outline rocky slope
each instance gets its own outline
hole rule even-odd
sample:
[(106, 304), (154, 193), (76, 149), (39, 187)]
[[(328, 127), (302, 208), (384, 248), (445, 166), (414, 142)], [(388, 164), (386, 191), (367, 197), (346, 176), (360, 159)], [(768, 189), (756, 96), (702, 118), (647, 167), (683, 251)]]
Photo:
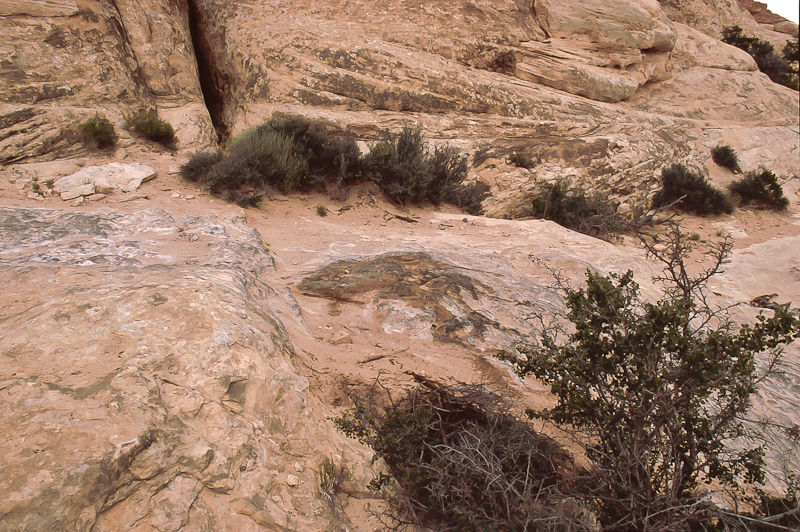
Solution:
[[(528, 217), (526, 193), (540, 179), (569, 177), (614, 198), (624, 211), (646, 203), (664, 165), (682, 160), (723, 186), (735, 176), (711, 163), (709, 149), (721, 143), (735, 147), (744, 171), (766, 166), (778, 174), (793, 205), (785, 215), (748, 212), (684, 223), (705, 240), (731, 232), (738, 243), (731, 265), (713, 286), (719, 303), (728, 304), (779, 291), (779, 302), (800, 301), (798, 197), (800, 154), (797, 93), (768, 81), (748, 55), (717, 40), (721, 26), (737, 24), (775, 40), (788, 37), (758, 24), (737, 2), (486, 0), (425, 3), (408, 0), (175, 1), (11, 0), (0, 8), (0, 246), (0, 397), (1, 409), (0, 528), (12, 530), (379, 530), (382, 503), (363, 487), (378, 469), (368, 450), (337, 432), (329, 419), (349, 404), (346, 390), (380, 382), (394, 390), (409, 385), (408, 369), (441, 378), (484, 383), (526, 405), (548, 405), (551, 399), (539, 383), (519, 380), (494, 356), (533, 334), (528, 320), (534, 312), (554, 313), (563, 307), (539, 258), (579, 284), (587, 267), (603, 272), (633, 270), (649, 298), (660, 290), (648, 280), (659, 270), (631, 243), (614, 245), (567, 231), (549, 222), (466, 217), (452, 209), (402, 211), (381, 201), (369, 187), (352, 191), (349, 202), (335, 205), (322, 196), (275, 198), (259, 210), (241, 211), (178, 181), (173, 171), (193, 150), (217, 146), (217, 134), (235, 134), (281, 110), (328, 118), (367, 141), (415, 122), (437, 143), (454, 144), (472, 154), (470, 175), (492, 187), (485, 213), (502, 219)], [(177, 128), (178, 152), (164, 151), (123, 129), (116, 153), (87, 153), (74, 125), (100, 111), (116, 121), (140, 108), (154, 109)], [(103, 193), (68, 203), (34, 194), (32, 186), (109, 163), (146, 163), (158, 174), (139, 189), (104, 187)], [(800, 351), (790, 349), (785, 376), (768, 382), (755, 409), (787, 424), (800, 422)], [(354, 473), (332, 500), (319, 489), (319, 464), (327, 456)], [(779, 488), (782, 467), (800, 468), (787, 439), (778, 439), (770, 451), (771, 487)], [(537, 162), (531, 171), (510, 166), (505, 158), (517, 150)], [(751, 322), (757, 310), (740, 305), (733, 318)], [(320, 201), (332, 210), (324, 219), (315, 213)]]

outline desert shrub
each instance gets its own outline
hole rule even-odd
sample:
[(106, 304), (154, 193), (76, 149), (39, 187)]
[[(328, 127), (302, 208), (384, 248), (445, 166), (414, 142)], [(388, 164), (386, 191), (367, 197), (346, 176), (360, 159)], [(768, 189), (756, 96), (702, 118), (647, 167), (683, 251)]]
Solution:
[(776, 54), (772, 44), (756, 37), (744, 34), (742, 28), (737, 26), (723, 28), (722, 41), (726, 43), (737, 47), (749, 53), (755, 61), (760, 71), (764, 73), (774, 82), (796, 89), (796, 72), (793, 79), (790, 63), (792, 48), (783, 57)]
[(197, 152), (191, 156), (189, 160), (180, 167), (179, 173), (184, 179), (195, 182), (204, 182), (207, 175), (211, 168), (221, 160), (222, 156), (222, 152), (217, 151), (213, 152)]
[[(385, 474), (373, 481), (372, 486), (389, 492), (395, 518), (398, 523), (410, 523), (444, 531), (513, 530), (523, 531), (544, 530), (561, 518), (557, 515), (558, 489), (573, 466), (569, 454), (552, 439), (540, 433), (529, 423), (511, 416), (502, 398), (475, 386), (446, 385), (415, 375), (420, 384), (400, 401), (385, 408), (378, 408), (381, 401), (372, 396), (355, 401), (355, 409), (334, 421), (340, 430), (370, 446), (386, 462), (396, 485)], [(561, 521), (568, 522), (569, 515)]]
[(114, 147), (118, 137), (113, 123), (103, 115), (97, 113), (95, 116), (79, 125), (79, 129), (85, 144), (92, 149), (104, 149)]
[(165, 146), (169, 146), (173, 144), (175, 140), (175, 135), (173, 127), (167, 122), (157, 116), (154, 112), (142, 110), (125, 117), (126, 124), (149, 139)]
[(591, 236), (608, 239), (615, 236), (623, 231), (625, 224), (623, 218), (616, 213), (616, 207), (606, 197), (587, 194), (585, 190), (579, 187), (573, 187), (568, 180), (559, 180), (555, 182), (542, 182), (538, 184), (531, 199), (531, 211), (533, 216), (553, 221), (565, 227)]
[(333, 134), (328, 124), (320, 120), (314, 120), (298, 115), (275, 113), (264, 126), (289, 137), (293, 142), (295, 151), (298, 157), (306, 161), (309, 169), (309, 178), (306, 183), (301, 183), (301, 188), (307, 189), (319, 182), (323, 183), (333, 179), (345, 185), (352, 184), (358, 175), (361, 154), (353, 136), (344, 137)]
[(696, 215), (731, 213), (733, 209), (733, 205), (728, 197), (708, 183), (704, 177), (689, 170), (681, 164), (674, 164), (662, 170), (662, 189), (655, 194), (653, 201), (653, 207), (658, 208), (677, 202), (675, 206), (679, 209)]
[(508, 157), (506, 161), (508, 164), (513, 165), (517, 167), (530, 169), (536, 166), (536, 162), (531, 158), (527, 156), (523, 153), (518, 151), (513, 151)]
[(731, 146), (725, 145), (719, 145), (711, 149), (712, 160), (718, 165), (729, 169), (735, 173), (742, 172), (739, 166), (738, 157), (735, 151)]
[[(642, 300), (631, 271), (621, 275), (586, 272), (586, 288), (574, 289), (560, 284), (566, 299), (570, 328), (556, 326), (542, 318), (538, 342), (520, 347), (515, 369), (522, 376), (533, 374), (549, 385), (558, 402), (552, 409), (531, 413), (566, 428), (585, 451), (592, 467), (577, 474), (575, 496), (590, 497), (604, 530), (674, 531), (710, 529), (696, 526), (700, 523), (712, 524), (726, 516), (703, 501), (698, 489), (702, 483), (716, 482), (729, 489), (743, 484), (763, 483), (764, 475), (761, 447), (748, 447), (741, 438), (752, 434), (743, 423), (759, 381), (779, 364), (781, 347), (800, 336), (799, 320), (788, 311), (779, 311), (769, 318), (761, 315), (754, 325), (734, 326), (724, 311), (704, 305), (707, 280), (720, 271), (732, 248), (727, 240), (711, 251), (715, 264), (695, 277), (687, 274), (684, 258), (691, 248), (676, 229), (648, 252), (664, 265), (664, 274), (656, 279), (665, 283), (665, 297), (656, 303)], [(763, 353), (764, 374), (757, 371), (756, 354)]]
[(317, 205), (316, 209), (318, 216), (323, 217), (327, 216), (328, 212), (328, 211), (327, 207), (323, 204), (318, 204), (320, 205)]
[(435, 204), (450, 202), (461, 205), (465, 195), (472, 195), (473, 199), (479, 195), (478, 189), (466, 187), (462, 184), (468, 173), (467, 157), (454, 147), (436, 147), (432, 153), (428, 150), (420, 128), (405, 127), (398, 136), (382, 140), (372, 145), (369, 152), (362, 159), (362, 172), (379, 186), (389, 200), (399, 203), (419, 203), (426, 200)]
[(777, 176), (773, 172), (763, 169), (758, 172), (750, 172), (743, 178), (733, 182), (728, 188), (736, 197), (743, 206), (752, 203), (758, 204), (761, 207), (776, 210), (782, 210), (786, 209), (789, 203), (788, 199), (784, 197), (782, 188), (777, 180)]
[(218, 193), (225, 189), (237, 190), (243, 187), (252, 187), (259, 189), (268, 186), (274, 187), (285, 194), (296, 189), (308, 172), (308, 164), (297, 151), (291, 137), (271, 129), (259, 126), (251, 129), (238, 136), (229, 144), (223, 158), (206, 172), (205, 182), (213, 193)]

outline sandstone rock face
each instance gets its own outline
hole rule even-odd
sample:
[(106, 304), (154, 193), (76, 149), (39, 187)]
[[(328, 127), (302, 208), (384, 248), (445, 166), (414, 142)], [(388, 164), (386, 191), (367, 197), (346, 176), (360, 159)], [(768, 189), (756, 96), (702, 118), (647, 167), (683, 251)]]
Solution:
[[(131, 531), (136, 530), (332, 530), (337, 522), (318, 496), (317, 466), (323, 456), (346, 456), (360, 482), (368, 482), (369, 461), (361, 448), (337, 433), (308, 393), (308, 380), (296, 371), (293, 348), (275, 315), (274, 292), (257, 277), (273, 266), (257, 235), (238, 216), (174, 218), (164, 211), (68, 213), (2, 207), (0, 211), (0, 278), (11, 305), (3, 309), (0, 330), (0, 391), (3, 465), (0, 469), (0, 520), (4, 529), (26, 531), (57, 530)], [(29, 327), (31, 319), (44, 327)]]
[(180, 108), (191, 114), (198, 125), (191, 138), (178, 135), (184, 147), (203, 147), (215, 143), (208, 113), (202, 105), (203, 101), (188, 23), (188, 8), (185, 2), (143, 4), (136, 2), (88, 2), (79, 10), (74, 1), (25, 1), (2, 3), (7, 15), (0, 20), (0, 93), (4, 96), (0, 111), (0, 164), (25, 158), (63, 156), (80, 149), (79, 137), (75, 133), (76, 125), (99, 111), (106, 114), (114, 121), (120, 121), (123, 114), (142, 109), (158, 109), (162, 116)]

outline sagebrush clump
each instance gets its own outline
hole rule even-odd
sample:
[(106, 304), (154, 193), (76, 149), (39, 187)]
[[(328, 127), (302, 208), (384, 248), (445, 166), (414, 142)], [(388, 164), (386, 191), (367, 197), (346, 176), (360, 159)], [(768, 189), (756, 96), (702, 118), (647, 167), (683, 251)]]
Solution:
[(604, 196), (589, 194), (582, 188), (573, 186), (568, 180), (563, 179), (553, 182), (542, 182), (538, 184), (531, 199), (531, 212), (535, 217), (553, 221), (564, 227), (592, 236), (607, 239), (612, 238), (620, 234), (625, 229), (625, 222), (621, 216), (617, 214), (615, 205)]
[(284, 193), (324, 188), (341, 200), (346, 186), (365, 180), (374, 181), (389, 200), (400, 204), (427, 201), (434, 203), (450, 202), (473, 214), (479, 214), (487, 190), (479, 185), (464, 185), (467, 174), (467, 158), (454, 147), (437, 147), (432, 152), (427, 148), (420, 130), (406, 127), (399, 135), (374, 143), (366, 155), (362, 155), (353, 137), (349, 134), (336, 135), (330, 123), (294, 115), (276, 114), (268, 121), (236, 137), (222, 154), (197, 153), (180, 170), (184, 178), (208, 186), (212, 193), (222, 194), (226, 191), (236, 191), (240, 194), (261, 194), (268, 186)]
[(114, 147), (118, 138), (114, 124), (105, 116), (98, 113), (90, 119), (80, 124), (79, 129), (85, 144), (92, 149), (105, 149)]
[(762, 208), (776, 210), (785, 210), (788, 206), (789, 200), (784, 197), (782, 187), (777, 181), (777, 177), (773, 172), (763, 169), (757, 172), (749, 172), (746, 176), (739, 180), (733, 182), (729, 187), (730, 192), (736, 197), (741, 205), (747, 205), (753, 203)]
[(661, 178), (662, 184), (662, 189), (656, 193), (653, 199), (653, 208), (660, 208), (674, 203), (676, 208), (697, 215), (703, 215), (710, 214), (715, 215), (733, 212), (733, 204), (726, 195), (709, 184), (704, 177), (691, 171), (681, 164), (674, 164), (663, 169)]
[(125, 121), (128, 126), (153, 141), (168, 147), (173, 145), (175, 141), (175, 134), (174, 129), (171, 124), (160, 118), (152, 111), (141, 110), (131, 115), (125, 116)]

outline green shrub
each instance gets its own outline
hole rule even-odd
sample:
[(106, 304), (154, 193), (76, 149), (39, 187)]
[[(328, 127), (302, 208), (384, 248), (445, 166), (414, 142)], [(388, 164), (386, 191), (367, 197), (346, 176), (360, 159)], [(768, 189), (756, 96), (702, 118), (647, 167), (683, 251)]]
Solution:
[(266, 186), (274, 187), (284, 193), (296, 190), (308, 172), (307, 162), (299, 155), (291, 138), (272, 129), (259, 126), (251, 129), (238, 136), (229, 144), (223, 158), (206, 173), (205, 182), (214, 194), (226, 189), (235, 190), (245, 187), (262, 188)]
[(753, 36), (745, 35), (741, 27), (737, 26), (723, 28), (722, 41), (726, 43), (737, 47), (749, 53), (755, 61), (760, 71), (766, 74), (773, 82), (785, 85), (796, 90), (797, 74), (790, 65), (792, 56), (793, 48), (784, 49), (783, 57), (776, 54), (772, 44)]
[(712, 159), (717, 165), (730, 169), (733, 173), (740, 173), (741, 171), (738, 161), (738, 158), (733, 148), (727, 145), (719, 145), (711, 149)]
[(165, 146), (169, 146), (173, 144), (175, 140), (175, 135), (173, 127), (167, 122), (157, 116), (154, 112), (142, 110), (125, 117), (126, 124), (149, 139)]
[(678, 209), (698, 215), (729, 213), (733, 212), (733, 205), (727, 196), (709, 184), (704, 177), (692, 172), (680, 164), (675, 164), (665, 168), (662, 172), (662, 189), (654, 195), (653, 204), (654, 208), (660, 208), (675, 202)]
[(616, 208), (606, 197), (595, 195), (588, 195), (581, 187), (572, 187), (569, 181), (563, 179), (552, 183), (548, 182), (539, 183), (531, 201), (532, 216), (553, 221), (564, 227), (592, 236), (602, 238), (614, 237), (623, 231), (625, 224), (623, 218), (616, 213)]
[(222, 157), (222, 153), (218, 151), (214, 152), (196, 152), (180, 169), (180, 175), (185, 179), (194, 182), (204, 182), (208, 173), (212, 167), (220, 161)]
[(295, 151), (299, 158), (306, 161), (309, 169), (310, 179), (300, 184), (300, 189), (308, 189), (319, 183), (323, 183), (335, 180), (344, 185), (353, 184), (358, 173), (361, 154), (353, 136), (340, 137), (332, 133), (328, 124), (320, 120), (314, 120), (298, 115), (275, 113), (267, 123), (262, 126), (288, 136), (293, 142)]
[(350, 478), (351, 474), (348, 468), (343, 465), (336, 465), (332, 459), (324, 457), (319, 466), (319, 485), (321, 494), (331, 502), (339, 492), (342, 484)]
[(316, 209), (318, 216), (323, 217), (327, 216), (328, 212), (327, 208), (324, 204), (320, 204), (318, 205), (317, 205)]
[(800, 337), (800, 321), (789, 312), (775, 312), (771, 318), (760, 316), (754, 325), (732, 326), (725, 311), (704, 305), (708, 278), (719, 272), (731, 250), (729, 241), (711, 252), (716, 264), (696, 277), (687, 274), (684, 258), (689, 249), (676, 229), (666, 239), (647, 249), (666, 266), (659, 280), (667, 283), (664, 299), (654, 302), (643, 300), (630, 270), (622, 275), (587, 272), (585, 289), (564, 288), (570, 329), (545, 324), (535, 345), (521, 346), (515, 369), (520, 376), (534, 375), (550, 386), (558, 401), (554, 408), (531, 414), (566, 428), (592, 465), (576, 477), (574, 497), (590, 497), (605, 530), (728, 530), (732, 528), (695, 527), (700, 523), (712, 524), (724, 517), (702, 499), (701, 484), (719, 483), (719, 491), (765, 481), (761, 447), (748, 448), (745, 437), (754, 435), (742, 422), (748, 417), (750, 400), (763, 376), (758, 368), (778, 368), (782, 346)]
[(764, 208), (776, 210), (782, 210), (786, 209), (789, 203), (788, 199), (784, 197), (782, 187), (778, 184), (776, 175), (771, 171), (762, 169), (760, 172), (749, 172), (746, 176), (739, 180), (735, 181), (729, 186), (729, 190), (734, 194), (742, 205), (746, 205), (751, 203), (755, 203)]
[(197, 153), (181, 168), (181, 174), (185, 179), (207, 185), (213, 194), (221, 194), (226, 190), (239, 192), (238, 201), (244, 201), (240, 196), (251, 189), (255, 195), (271, 186), (285, 193), (295, 190), (305, 190), (324, 185), (338, 197), (347, 197), (344, 187), (366, 177), (376, 182), (390, 201), (418, 203), (425, 200), (435, 203), (452, 202), (472, 214), (479, 214), (482, 200), (486, 197), (488, 188), (480, 184), (467, 185), (463, 183), (467, 173), (467, 158), (453, 147), (441, 147), (429, 152), (419, 130), (405, 128), (399, 136), (376, 143), (363, 159), (354, 138), (334, 135), (326, 123), (294, 115), (275, 114), (269, 121), (242, 134), (232, 140), (223, 154)]
[(531, 158), (527, 156), (523, 153), (518, 151), (513, 151), (506, 160), (507, 164), (513, 165), (517, 167), (530, 169), (536, 166), (536, 162)]
[(419, 203), (426, 200), (436, 204), (444, 202), (451, 202), (461, 206), (469, 204), (472, 211), (480, 208), (474, 204), (480, 195), (480, 186), (466, 186), (462, 183), (468, 174), (467, 157), (454, 147), (437, 147), (431, 154), (426, 145), (421, 130), (417, 128), (405, 127), (398, 136), (381, 141), (372, 145), (368, 154), (362, 159), (362, 172), (379, 186), (389, 200), (398, 203)]
[(84, 142), (87, 146), (93, 149), (104, 149), (114, 147), (118, 137), (113, 123), (104, 116), (97, 113), (94, 117), (80, 124), (79, 128)]
[(355, 401), (355, 410), (334, 421), (339, 429), (369, 446), (385, 461), (399, 489), (392, 490), (391, 478), (384, 475), (374, 480), (371, 487), (389, 492), (394, 517), (398, 523), (410, 522), (437, 530), (460, 531), (497, 530), (538, 530), (532, 523), (537, 519), (558, 524), (558, 489), (572, 465), (571, 458), (561, 446), (528, 423), (511, 416), (500, 397), (473, 386), (450, 386), (415, 376), (422, 384), (389, 408), (379, 409), (380, 398), (370, 397)]

